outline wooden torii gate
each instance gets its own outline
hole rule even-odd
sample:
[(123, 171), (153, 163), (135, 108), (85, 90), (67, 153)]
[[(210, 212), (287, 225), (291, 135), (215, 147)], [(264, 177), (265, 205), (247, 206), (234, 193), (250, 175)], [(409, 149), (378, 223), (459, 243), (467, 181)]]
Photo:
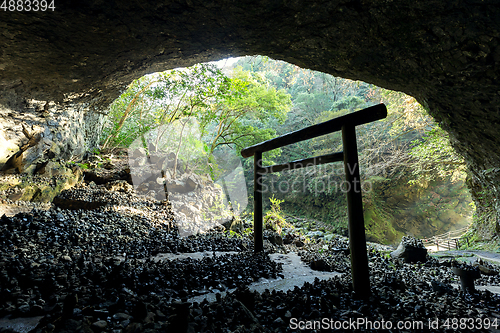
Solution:
[[(278, 172), (284, 170), (297, 169), (307, 166), (324, 164), (334, 162), (343, 161), (348, 186), (347, 197), (349, 240), (351, 257), (351, 269), (354, 291), (358, 297), (366, 298), (370, 293), (369, 273), (361, 189), (355, 127), (364, 124), (379, 120), (387, 117), (387, 108), (383, 103), (318, 124), (304, 128), (246, 148), (241, 151), (241, 155), (245, 158), (254, 156), (254, 240), (255, 252), (263, 252), (263, 216), (262, 193), (262, 176), (268, 173)], [(291, 162), (284, 164), (262, 167), (262, 153), (298, 142), (328, 134), (342, 130), (343, 152), (339, 152)]]

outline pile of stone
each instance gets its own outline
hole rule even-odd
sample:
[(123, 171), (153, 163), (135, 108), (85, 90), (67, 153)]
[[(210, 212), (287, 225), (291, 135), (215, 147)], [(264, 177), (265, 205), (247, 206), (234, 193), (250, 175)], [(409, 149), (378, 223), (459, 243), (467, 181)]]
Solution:
[[(115, 180), (99, 185), (94, 182), (83, 183), (60, 193), (52, 207), (0, 218), (0, 316), (44, 316), (35, 332), (207, 332), (220, 331), (243, 332), (284, 332), (293, 330), (294, 320), (314, 321), (329, 318), (335, 323), (361, 318), (374, 322), (382, 318), (393, 323), (404, 319), (420, 321), (426, 325), (437, 317), (442, 329), (445, 318), (494, 318), (494, 311), (500, 307), (500, 299), (491, 293), (453, 288), (449, 283), (458, 278), (451, 270), (452, 262), (428, 258), (425, 264), (415, 265), (416, 259), (410, 255), (414, 249), (426, 250), (418, 240), (406, 236), (399, 245), (405, 250), (393, 259), (370, 247), (368, 254), (370, 267), (372, 294), (367, 300), (358, 300), (352, 289), (348, 243), (345, 237), (310, 234), (309, 238), (290, 227), (282, 235), (266, 230), (265, 251), (300, 251), (301, 258), (314, 269), (341, 272), (342, 276), (326, 281), (316, 281), (289, 292), (267, 291), (261, 294), (249, 291), (246, 286), (262, 278), (269, 279), (281, 278), (281, 266), (271, 260), (267, 254), (253, 254), (253, 241), (242, 233), (232, 237), (219, 226), (204, 234), (181, 237), (174, 212), (177, 200), (202, 207), (202, 190), (212, 186), (201, 179), (192, 179), (195, 184), (192, 191), (174, 194), (167, 200), (159, 200), (147, 190), (138, 194), (126, 180)], [(228, 254), (208, 256), (200, 260), (190, 258), (163, 260), (161, 253), (191, 253), (200, 251), (233, 251)], [(216, 302), (188, 303), (187, 298), (208, 293), (217, 293)], [(497, 275), (477, 277), (476, 284), (499, 283)], [(496, 271), (495, 267), (482, 263), (490, 271)], [(223, 297), (232, 288), (238, 288)]]
[[(89, 322), (93, 328), (112, 328), (116, 322), (151, 321), (165, 321), (165, 317), (157, 312), (149, 299), (153, 294), (160, 297), (166, 306), (176, 299), (247, 285), (261, 278), (277, 278), (281, 267), (269, 259), (267, 254), (253, 255), (251, 240), (239, 238), (229, 238), (217, 230), (188, 237), (180, 237), (170, 207), (164, 203), (130, 192), (110, 191), (104, 186), (91, 186), (81, 185), (60, 194), (60, 202), (71, 201), (74, 206), (66, 208), (54, 207), (47, 210), (34, 209), (31, 213), (21, 213), (11, 217), (3, 216), (0, 220), (0, 306), (0, 316), (45, 316), (43, 327), (67, 327), (57, 318)], [(233, 251), (233, 254), (209, 257), (203, 259), (153, 260), (160, 253), (186, 253), (199, 251)], [(95, 201), (101, 204), (97, 207), (91, 204)]]
[(326, 242), (321, 240), (317, 242), (310, 243), (298, 252), (301, 257), (301, 260), (309, 264), (312, 269), (320, 271), (337, 272), (350, 272), (349, 244), (346, 238), (342, 236), (337, 236)]
[(427, 262), (427, 250), (421, 240), (410, 236), (404, 236), (401, 241), (397, 249), (390, 254), (394, 258), (398, 258), (403, 259), (406, 263)]

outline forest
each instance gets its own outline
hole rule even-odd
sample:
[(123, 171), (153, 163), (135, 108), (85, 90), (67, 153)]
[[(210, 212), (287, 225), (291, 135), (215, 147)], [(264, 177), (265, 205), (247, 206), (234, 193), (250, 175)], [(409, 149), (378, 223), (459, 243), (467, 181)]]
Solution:
[[(361, 171), (365, 222), (368, 240), (389, 244), (397, 243), (403, 235), (428, 237), (464, 227), (470, 224), (475, 208), (466, 185), (467, 172), (464, 160), (453, 150), (447, 134), (414, 98), (403, 93), (383, 89), (368, 83), (340, 78), (323, 73), (300, 68), (291, 64), (261, 56), (239, 58), (234, 64), (222, 68), (215, 63), (199, 64), (192, 67), (151, 74), (134, 81), (122, 95), (109, 107), (101, 138), (101, 149), (143, 149), (149, 153), (160, 153), (175, 159), (174, 166), (166, 177), (174, 179), (185, 174), (194, 174), (217, 183), (221, 179), (226, 179), (223, 189), (231, 186), (228, 176), (232, 175), (234, 186), (242, 187), (235, 179), (244, 179), (246, 190), (245, 199), (226, 197), (241, 215), (250, 219), (252, 212), (253, 174), (253, 159), (243, 159), (239, 153), (245, 147), (383, 102), (388, 107), (388, 118), (357, 127), (357, 140)], [(347, 235), (347, 213), (342, 162), (266, 175), (264, 199), (268, 209), (277, 209), (287, 218), (304, 218), (322, 223), (339, 234)], [(264, 165), (270, 165), (342, 151), (341, 133), (327, 135), (264, 153)]]

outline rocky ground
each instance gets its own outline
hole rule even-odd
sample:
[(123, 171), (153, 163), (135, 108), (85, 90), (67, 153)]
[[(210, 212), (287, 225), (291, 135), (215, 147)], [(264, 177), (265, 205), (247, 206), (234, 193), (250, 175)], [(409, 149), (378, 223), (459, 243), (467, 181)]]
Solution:
[[(43, 316), (34, 332), (283, 332), (304, 328), (308, 331), (326, 331), (338, 324), (350, 331), (355, 328), (369, 331), (370, 326), (344, 326), (351, 322), (361, 320), (393, 325), (393, 332), (398, 322), (423, 324), (407, 331), (444, 331), (463, 330), (462, 324), (469, 331), (487, 331), (500, 320), (500, 297), (487, 291), (467, 292), (454, 288), (449, 284), (459, 284), (459, 278), (452, 271), (452, 259), (430, 259), (425, 263), (414, 264), (391, 258), (384, 247), (369, 245), (369, 255), (372, 295), (364, 298), (352, 291), (348, 243), (345, 237), (303, 230), (302, 226), (286, 228), (281, 236), (267, 230), (265, 236), (266, 253), (254, 254), (251, 234), (228, 232), (221, 226), (201, 235), (180, 238), (171, 206), (167, 200), (158, 201), (154, 195), (140, 195), (119, 181), (113, 179), (114, 185), (81, 184), (57, 196), (53, 204), (29, 204), (30, 212), (0, 218), (0, 317), (23, 318)], [(261, 294), (249, 291), (248, 286), (259, 279), (281, 279), (281, 266), (270, 259), (269, 252), (297, 252), (313, 269), (344, 273), (327, 281), (315, 281), (289, 292), (267, 291)], [(500, 285), (497, 266), (482, 263), (481, 267), (469, 268), (482, 273), (475, 285)], [(232, 251), (227, 254), (195, 259), (158, 260), (160, 253), (190, 253), (202, 251)], [(216, 302), (187, 303), (192, 296), (229, 291), (224, 297), (219, 295)], [(438, 325), (429, 327), (435, 320)]]

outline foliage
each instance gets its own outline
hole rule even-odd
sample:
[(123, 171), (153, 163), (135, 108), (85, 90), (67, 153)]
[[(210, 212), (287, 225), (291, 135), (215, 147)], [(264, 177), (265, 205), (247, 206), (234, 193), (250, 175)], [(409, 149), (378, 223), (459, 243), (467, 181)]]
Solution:
[[(292, 103), (291, 111), (283, 124), (270, 122), (273, 129), (280, 135), (331, 119), (382, 102), (388, 107), (388, 115), (386, 119), (356, 127), (362, 181), (367, 189), (364, 193), (365, 221), (368, 235), (380, 241), (397, 239), (402, 233), (393, 227), (399, 222), (393, 218), (410, 212), (427, 218), (432, 212), (418, 212), (422, 205), (417, 203), (407, 212), (393, 212), (390, 207), (385, 206), (387, 188), (397, 188), (408, 193), (409, 198), (419, 198), (434, 180), (447, 181), (463, 180), (462, 166), (448, 164), (455, 175), (438, 170), (436, 160), (450, 162), (461, 161), (450, 144), (427, 111), (416, 99), (401, 92), (386, 90), (369, 84), (338, 78), (322, 73), (302, 69), (286, 63), (259, 56), (241, 58), (237, 64), (246, 70), (265, 75), (276, 87), (284, 89), (291, 95)], [(265, 176), (265, 184), (274, 184), (274, 190), (263, 194), (267, 197), (275, 196), (284, 201), (283, 206), (286, 212), (329, 222), (339, 231), (344, 230), (347, 222), (345, 194), (341, 189), (345, 178), (342, 164), (330, 164)], [(286, 163), (292, 160), (302, 159), (342, 150), (341, 132), (324, 136), (283, 147), (280, 155), (274, 158), (276, 163)], [(425, 154), (425, 147), (432, 143), (427, 137), (435, 134), (441, 135), (439, 143), (444, 154)], [(280, 184), (304, 184), (288, 191), (280, 191)], [(247, 179), (252, 180), (252, 160), (245, 162)], [(408, 182), (414, 184), (414, 188), (410, 190)], [(430, 165), (435, 169), (423, 168)], [(248, 187), (253, 187), (250, 181)]]
[(412, 148), (410, 154), (415, 160), (412, 172), (415, 177), (409, 183), (416, 183), (417, 179), (424, 177), (429, 180), (433, 180), (437, 178), (443, 179), (448, 177), (454, 180), (464, 179), (466, 168), (465, 162), (462, 156), (458, 155), (450, 144), (448, 134), (436, 124), (435, 127), (419, 140), (412, 141)]
[(276, 120), (281, 124), (285, 121), (287, 113), (290, 109), (291, 102), (290, 97), (284, 90), (279, 90), (269, 85), (264, 77), (255, 73), (244, 71), (239, 67), (233, 71), (227, 93), (220, 101), (209, 108), (200, 116), (204, 134), (209, 140), (209, 152), (213, 153), (218, 146), (225, 145), (232, 145), (236, 147), (238, 152), (243, 148), (269, 138), (276, 133), (269, 128), (268, 124), (271, 119)]
[(87, 163), (77, 163), (75, 164), (81, 168), (81, 169), (86, 170), (90, 169), (90, 165)]
[(122, 146), (127, 147), (137, 138), (149, 133), (149, 140), (153, 139), (156, 147), (164, 132), (161, 130), (157, 131), (161, 126), (186, 117), (197, 116), (211, 104), (216, 102), (225, 94), (229, 84), (229, 79), (218, 70), (214, 65), (201, 64), (185, 69), (173, 70), (146, 76), (134, 81), (129, 87), (110, 107), (107, 121), (103, 130), (105, 137), (102, 144), (104, 148), (111, 146)]
[(231, 238), (239, 238), (239, 239), (243, 238), (243, 236), (237, 232), (232, 230), (225, 230), (224, 232), (226, 236), (226, 237)]
[[(201, 64), (189, 68), (169, 71), (146, 76), (133, 82), (124, 94), (111, 105), (108, 120), (103, 130), (103, 147), (118, 146), (127, 147), (136, 142), (151, 153), (158, 151), (169, 154), (173, 153), (175, 157), (172, 177), (177, 175), (177, 160), (186, 155), (194, 163), (193, 172), (217, 174), (217, 167), (213, 155), (221, 146), (232, 146), (239, 152), (242, 148), (273, 137), (277, 134), (268, 124), (271, 121), (284, 122), (291, 105), (290, 96), (284, 91), (269, 85), (266, 78), (258, 74), (246, 72), (241, 69), (236, 69), (231, 77), (226, 76), (214, 64)], [(266, 154), (266, 160), (278, 155), (279, 150)]]
[(417, 135), (420, 133), (427, 131), (435, 125), (433, 118), (429, 115), (427, 111), (414, 97), (407, 95), (402, 92), (388, 90), (375, 86), (371, 86), (369, 98), (371, 100), (385, 103), (388, 109), (388, 118), (391, 124), (389, 132), (392, 137), (401, 137), (413, 133)]
[(273, 230), (279, 234), (281, 234), (283, 229), (284, 228), (292, 227), (285, 219), (280, 205), (285, 201), (278, 199), (274, 197), (269, 198), (271, 205), (271, 210), (267, 211), (263, 218), (265, 229)]

